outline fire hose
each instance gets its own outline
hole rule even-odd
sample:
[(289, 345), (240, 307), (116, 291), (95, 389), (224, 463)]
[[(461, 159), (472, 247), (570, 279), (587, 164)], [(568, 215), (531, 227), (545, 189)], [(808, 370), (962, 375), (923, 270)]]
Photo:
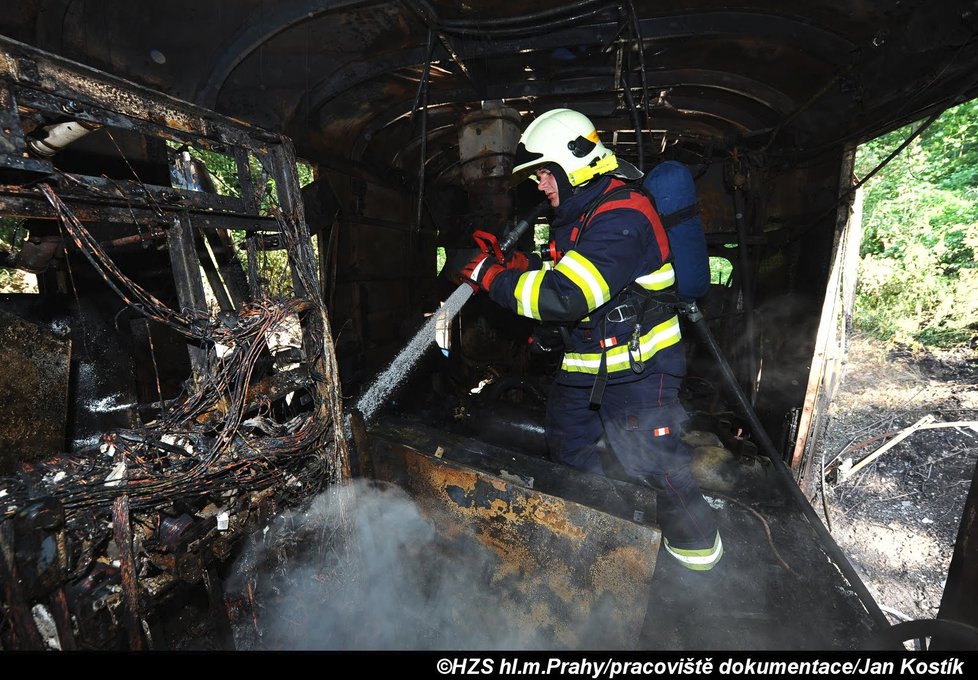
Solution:
[[(410, 371), (434, 340), (438, 323), (447, 323), (456, 316), (473, 292), (469, 283), (462, 283), (442, 305), (438, 313), (433, 315), (384, 371), (379, 374), (359, 399), (355, 408), (365, 422), (369, 422), (393, 391), (407, 376)], [(472, 235), (482, 251), (486, 254), (495, 257), (502, 265), (507, 255), (530, 227), (550, 206), (546, 200), (536, 205), (500, 242), (493, 234), (478, 230)]]
[(790, 494), (821, 540), (821, 544), (829, 554), (852, 588), (863, 602), (868, 613), (881, 628), (888, 628), (890, 624), (887, 618), (815, 511), (802, 491), (765, 430), (749, 400), (740, 386), (732, 369), (726, 360), (701, 311), (695, 301), (681, 304), (680, 311), (690, 322), (700, 341), (705, 344), (720, 370), (725, 383), (750, 425), (752, 434), (756, 437), (759, 444), (785, 482)]

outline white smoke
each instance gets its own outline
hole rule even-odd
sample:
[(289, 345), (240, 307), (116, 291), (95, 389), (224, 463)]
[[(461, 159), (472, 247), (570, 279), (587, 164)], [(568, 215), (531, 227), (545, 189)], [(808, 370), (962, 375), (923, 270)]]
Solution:
[(246, 551), (236, 565), (238, 583), (229, 580), (229, 591), (243, 591), (245, 577), (252, 579), (261, 649), (283, 650), (535, 649), (549, 646), (543, 636), (518, 627), (503, 601), (491, 582), (498, 558), (479, 542), (464, 536), (449, 542), (440, 537), (431, 522), (421, 515), (416, 504), (399, 488), (358, 482), (328, 491), (315, 499), (305, 511), (282, 514)]

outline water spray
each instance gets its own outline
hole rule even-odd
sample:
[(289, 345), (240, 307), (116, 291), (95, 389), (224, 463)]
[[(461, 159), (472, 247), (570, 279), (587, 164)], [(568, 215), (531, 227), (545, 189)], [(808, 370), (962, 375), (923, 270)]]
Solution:
[[(388, 368), (379, 374), (357, 402), (356, 407), (365, 422), (369, 422), (393, 391), (406, 377), (431, 344), (435, 341), (437, 325), (450, 323), (458, 313), (473, 293), (470, 283), (462, 283), (392, 361)], [(480, 232), (482, 239), (477, 238), (480, 247), (489, 255), (494, 255), (501, 261), (509, 253), (529, 227), (550, 207), (548, 201), (542, 201), (505, 236), (498, 244), (484, 232)]]

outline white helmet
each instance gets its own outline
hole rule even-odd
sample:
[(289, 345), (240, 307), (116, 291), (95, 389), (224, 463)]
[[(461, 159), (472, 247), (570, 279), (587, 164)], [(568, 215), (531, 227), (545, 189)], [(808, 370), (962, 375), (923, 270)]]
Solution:
[(638, 179), (643, 175), (631, 164), (617, 159), (615, 155), (603, 145), (592, 122), (581, 113), (563, 108), (543, 113), (529, 124), (520, 138), (513, 169), (513, 181), (518, 182), (528, 177), (538, 168), (551, 162), (562, 168), (572, 187), (579, 186), (598, 175), (610, 173), (629, 179)]

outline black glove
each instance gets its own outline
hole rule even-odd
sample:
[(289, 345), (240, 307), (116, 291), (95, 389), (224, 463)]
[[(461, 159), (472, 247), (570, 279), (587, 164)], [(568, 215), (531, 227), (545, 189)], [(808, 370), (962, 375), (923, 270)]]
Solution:
[(565, 350), (565, 344), (562, 331), (560, 327), (555, 325), (544, 325), (536, 327), (528, 341), (530, 345), (531, 352), (539, 354), (547, 354)]

